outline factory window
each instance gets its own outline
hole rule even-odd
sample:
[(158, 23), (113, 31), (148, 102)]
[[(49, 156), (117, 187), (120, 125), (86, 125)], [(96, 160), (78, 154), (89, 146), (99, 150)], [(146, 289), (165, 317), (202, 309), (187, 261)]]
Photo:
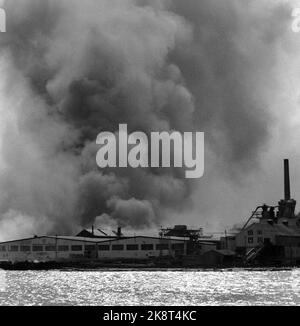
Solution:
[(0, 246), (0, 251), (5, 252), (6, 250), (6, 246)]
[(258, 237), (257, 240), (258, 243), (263, 243), (264, 241), (263, 242), (263, 237)]
[(58, 251), (64, 252), (69, 251), (69, 246), (65, 245), (61, 245), (59, 246), (58, 247)]
[(15, 245), (11, 246), (10, 247), (10, 251), (15, 252), (17, 252), (19, 249), (19, 247)]
[(142, 244), (141, 246), (141, 250), (145, 250), (143, 251), (149, 250), (153, 250), (153, 246), (154, 248), (153, 244)]
[(108, 245), (99, 245), (98, 248), (99, 251), (109, 251), (110, 250), (110, 246)]
[(253, 244), (254, 240), (253, 241), (253, 237), (248, 237), (248, 242), (249, 244)]
[(21, 246), (20, 249), (22, 252), (30, 252), (31, 251), (31, 247), (29, 246)]
[(95, 251), (96, 250), (96, 246), (94, 245), (85, 245), (85, 251)]
[(37, 252), (43, 251), (43, 246), (36, 246), (36, 245), (32, 247), (32, 251)]
[(254, 234), (253, 231), (254, 230), (249, 230), (248, 233), (249, 237), (250, 236)]
[(184, 248), (184, 244), (182, 243), (178, 243), (176, 244), (172, 244), (172, 249), (175, 250), (183, 250)]
[(139, 250), (139, 248), (137, 244), (131, 244), (127, 245), (127, 250), (130, 251), (134, 251)]
[(45, 251), (50, 251), (48, 252), (55, 251), (56, 251), (56, 246), (52, 246), (50, 245), (45, 247)]
[(165, 244), (157, 244), (156, 246), (156, 250), (169, 250), (169, 246), (166, 242)]
[(117, 251), (125, 250), (124, 249), (124, 245), (112, 245), (112, 250)]
[(258, 230), (257, 233), (258, 235), (262, 235), (263, 234), (262, 230)]
[(82, 251), (82, 249), (83, 249), (81, 245), (74, 245), (72, 246), (71, 247), (71, 251)]

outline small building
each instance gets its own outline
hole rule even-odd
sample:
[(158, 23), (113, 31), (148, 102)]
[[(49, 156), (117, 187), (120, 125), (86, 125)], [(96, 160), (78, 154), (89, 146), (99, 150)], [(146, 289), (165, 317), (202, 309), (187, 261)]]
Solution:
[(233, 266), (235, 258), (236, 255), (234, 251), (223, 249), (225, 250), (212, 250), (207, 252), (203, 254), (201, 258), (204, 266), (208, 266), (206, 267), (212, 266), (216, 267), (220, 266), (224, 267), (229, 266)]
[(216, 241), (207, 241), (200, 240), (198, 243), (198, 251), (201, 255), (205, 253), (213, 250), (217, 250), (219, 246), (217, 242), (216, 244)]
[(235, 251), (227, 250), (226, 250), (215, 249), (204, 252), (203, 254), (199, 254), (189, 255), (183, 258), (183, 265), (186, 267), (201, 267), (205, 268), (210, 267), (226, 267), (233, 266), (235, 261), (236, 255)]
[(220, 249), (230, 250), (232, 251), (236, 251), (236, 234), (232, 235), (227, 235), (223, 237), (220, 238)]

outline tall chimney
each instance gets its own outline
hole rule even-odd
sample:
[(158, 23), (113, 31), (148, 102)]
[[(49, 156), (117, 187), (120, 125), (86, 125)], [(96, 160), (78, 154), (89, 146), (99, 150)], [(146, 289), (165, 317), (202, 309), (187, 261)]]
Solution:
[(284, 196), (286, 197), (284, 197), (286, 201), (291, 199), (290, 188), (290, 184), (289, 167), (289, 161), (290, 160), (286, 159), (284, 161)]
[(117, 237), (120, 237), (118, 238), (122, 237), (122, 228), (120, 227), (118, 227), (117, 232)]

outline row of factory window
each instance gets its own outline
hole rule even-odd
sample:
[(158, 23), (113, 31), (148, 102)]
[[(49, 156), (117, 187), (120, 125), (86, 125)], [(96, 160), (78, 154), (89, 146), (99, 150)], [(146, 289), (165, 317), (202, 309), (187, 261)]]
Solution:
[[(253, 236), (254, 235), (254, 231), (252, 230), (248, 230), (248, 234), (249, 236)], [(263, 233), (262, 230), (257, 230), (257, 234), (260, 235), (264, 234)]]
[[(140, 250), (147, 251), (154, 250), (154, 244), (141, 244), (140, 249), (138, 244), (129, 244), (127, 245), (117, 244), (112, 246), (108, 245), (98, 245), (97, 247), (94, 245), (84, 245), (86, 246), (78, 245), (74, 245), (70, 246), (66, 245), (60, 245), (56, 247), (55, 245), (44, 246), (40, 245), (33, 245), (32, 247), (28, 245), (20, 245), (22, 246), (14, 245), (10, 245), (9, 251), (13, 252), (17, 252), (19, 251), (24, 252), (28, 252), (32, 251), (35, 252), (50, 251), (48, 252), (55, 251), (65, 252), (68, 251), (83, 251), (83, 249), (86, 251), (95, 251), (98, 246), (98, 251), (107, 251), (111, 250), (116, 251), (123, 251), (123, 250), (134, 251)], [(171, 248), (167, 243), (165, 244), (156, 244), (156, 250), (170, 250), (168, 249), (177, 250), (182, 250), (185, 248), (183, 243), (172, 244)], [(6, 246), (0, 246), (0, 251), (4, 252), (7, 250)]]
[[(257, 243), (262, 244), (267, 240), (269, 240), (268, 238), (258, 237), (257, 238)], [(296, 246), (300, 247), (300, 242), (298, 243), (291, 243), (287, 242), (286, 245), (292, 246)], [(252, 237), (248, 237), (248, 244), (253, 244), (254, 242), (254, 238)]]
[[(257, 243), (262, 243), (260, 244), (264, 243), (264, 238), (262, 237), (257, 237)], [(254, 242), (254, 238), (252, 237), (248, 237), (248, 242), (249, 244), (253, 244)]]

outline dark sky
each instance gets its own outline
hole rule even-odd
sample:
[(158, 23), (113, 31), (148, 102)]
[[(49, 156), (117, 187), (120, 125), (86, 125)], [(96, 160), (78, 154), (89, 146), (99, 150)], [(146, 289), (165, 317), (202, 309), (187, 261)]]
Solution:
[[(184, 224), (203, 226), (208, 230), (220, 231), (246, 219), (254, 208), (263, 202), (274, 203), (282, 197), (282, 160), (288, 156), (291, 160), (292, 192), (296, 200), (300, 191), (299, 150), (299, 70), (300, 34), (292, 33), (292, 10), (297, 2), (262, 0), (241, 1), (235, 0), (168, 0), (164, 1), (134, 0), (43, 0), (15, 0), (3, 2), (7, 15), (7, 33), (0, 35), (0, 145), (0, 238), (30, 235), (34, 233), (71, 233), (83, 226), (99, 223), (126, 226), (131, 229), (151, 229), (161, 225)], [(184, 179), (182, 170), (155, 170), (109, 169), (101, 172), (96, 165), (96, 136), (102, 131), (117, 132), (119, 123), (127, 123), (130, 131), (205, 131), (206, 142), (204, 178), (192, 181)]]

